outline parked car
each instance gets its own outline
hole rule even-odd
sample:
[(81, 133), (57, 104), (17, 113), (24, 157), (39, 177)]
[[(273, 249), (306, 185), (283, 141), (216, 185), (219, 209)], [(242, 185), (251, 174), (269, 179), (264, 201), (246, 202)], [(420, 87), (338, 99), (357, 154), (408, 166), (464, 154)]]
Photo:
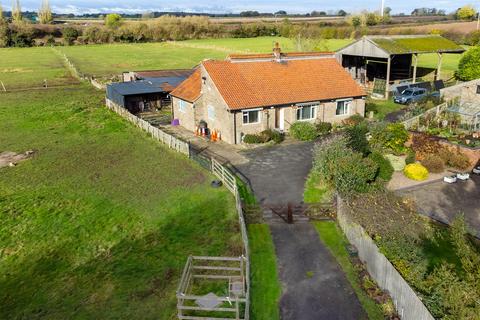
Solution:
[(396, 96), (394, 96), (394, 101), (395, 103), (404, 104), (409, 104), (417, 102), (429, 96), (439, 96), (439, 92), (429, 93), (428, 89), (422, 88), (408, 88), (404, 90), (403, 90), (401, 94)]

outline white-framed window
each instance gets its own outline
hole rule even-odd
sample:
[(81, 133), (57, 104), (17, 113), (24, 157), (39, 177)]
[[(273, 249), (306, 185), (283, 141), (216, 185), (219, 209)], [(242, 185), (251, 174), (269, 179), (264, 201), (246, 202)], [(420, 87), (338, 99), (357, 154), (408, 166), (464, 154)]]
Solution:
[(186, 111), (186, 105), (187, 105), (185, 101), (183, 100), (179, 100), (179, 111), (185, 113)]
[(242, 113), (243, 117), (243, 124), (252, 124), (259, 123), (261, 119), (261, 109), (256, 109), (254, 110), (243, 111)]
[(350, 109), (352, 101), (353, 100), (339, 100), (338, 102), (337, 100), (336, 111), (336, 115), (338, 116), (345, 115), (349, 114)]
[(212, 105), (208, 105), (207, 109), (208, 117), (209, 120), (215, 120), (216, 116), (215, 113), (215, 109)]
[(306, 106), (302, 106), (297, 108), (296, 113), (296, 120), (299, 121), (312, 120), (316, 118), (317, 109), (318, 105), (310, 105)]

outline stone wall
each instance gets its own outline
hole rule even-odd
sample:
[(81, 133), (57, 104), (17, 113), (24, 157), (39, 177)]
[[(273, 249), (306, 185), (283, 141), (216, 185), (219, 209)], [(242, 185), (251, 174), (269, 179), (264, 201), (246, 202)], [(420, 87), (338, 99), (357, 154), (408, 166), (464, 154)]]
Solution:
[[(196, 126), (195, 117), (195, 113), (196, 111), (193, 104), (175, 97), (172, 97), (172, 103), (174, 119), (178, 119), (181, 126), (191, 131), (194, 131)], [(180, 106), (181, 101), (183, 101), (185, 111), (181, 111)]]
[(459, 97), (461, 103), (474, 102), (480, 102), (480, 94), (477, 93), (477, 88), (480, 84), (480, 79), (476, 79), (471, 81), (458, 84), (454, 86), (448, 87), (440, 90), (441, 97), (448, 101)]

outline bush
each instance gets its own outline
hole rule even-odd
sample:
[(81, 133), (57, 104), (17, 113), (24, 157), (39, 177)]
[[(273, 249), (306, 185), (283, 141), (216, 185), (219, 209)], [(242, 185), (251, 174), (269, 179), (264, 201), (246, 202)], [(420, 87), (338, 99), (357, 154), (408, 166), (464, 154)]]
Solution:
[(264, 139), (260, 135), (252, 134), (246, 134), (243, 138), (243, 142), (247, 144), (256, 144), (265, 143)]
[(406, 158), (405, 159), (405, 163), (407, 164), (411, 164), (416, 162), (416, 152), (412, 149), (408, 149)]
[(365, 122), (352, 126), (345, 127), (345, 132), (348, 139), (348, 146), (355, 151), (359, 152), (366, 156), (370, 151), (369, 143), (367, 139), (368, 128)]
[(316, 128), (319, 135), (322, 136), (326, 135), (330, 133), (332, 129), (332, 124), (328, 122), (321, 122), (316, 124)]
[(312, 123), (306, 122), (296, 122), (291, 125), (290, 130), (290, 134), (296, 139), (303, 141), (310, 141), (315, 139), (318, 135), (316, 127)]
[(468, 157), (464, 154), (460, 152), (455, 152), (450, 149), (446, 147), (442, 147), (436, 152), (437, 156), (443, 160), (444, 164), (450, 167), (456, 168), (457, 169), (464, 170), (470, 167), (470, 161)]
[(384, 157), (381, 153), (377, 152), (373, 152), (367, 157), (370, 159), (377, 165), (378, 169), (377, 173), (377, 177), (383, 180), (384, 181), (390, 181), (392, 177), (394, 170), (393, 166), (392, 165), (389, 160)]
[(355, 126), (360, 124), (364, 122), (365, 120), (365, 118), (358, 114), (355, 114), (344, 120), (341, 122), (346, 126)]
[(333, 188), (342, 194), (348, 194), (354, 192), (366, 192), (370, 191), (377, 173), (378, 167), (371, 159), (363, 158), (362, 154), (354, 151), (347, 147), (348, 139), (342, 136), (336, 136), (324, 140), (316, 146), (313, 171), (320, 176), (322, 180), (329, 184)]
[(444, 171), (444, 161), (439, 157), (435, 155), (427, 155), (421, 162), (421, 164), (427, 168), (429, 172), (436, 173), (440, 173)]
[(460, 60), (458, 67), (458, 71), (457, 71), (456, 75), (459, 79), (464, 81), (468, 81), (480, 78), (480, 68), (478, 67), (480, 64), (480, 46), (476, 46), (468, 50), (463, 56)]
[(409, 137), (408, 131), (405, 128), (403, 124), (399, 123), (391, 123), (389, 124), (381, 124), (376, 126), (371, 129), (371, 136), (370, 143), (374, 149), (378, 149), (387, 151), (391, 151), (396, 154), (400, 154), (405, 151), (405, 144)]
[(65, 45), (72, 45), (79, 35), (78, 30), (72, 27), (67, 27), (62, 30), (62, 34), (64, 41)]
[(265, 142), (273, 141), (276, 143), (281, 143), (284, 139), (284, 138), (283, 134), (275, 130), (269, 129), (263, 131), (259, 134), (260, 138), (261, 136)]
[(410, 164), (405, 167), (404, 172), (405, 176), (412, 180), (421, 181), (426, 180), (428, 177), (428, 170), (422, 165), (418, 163), (413, 163), (415, 164)]

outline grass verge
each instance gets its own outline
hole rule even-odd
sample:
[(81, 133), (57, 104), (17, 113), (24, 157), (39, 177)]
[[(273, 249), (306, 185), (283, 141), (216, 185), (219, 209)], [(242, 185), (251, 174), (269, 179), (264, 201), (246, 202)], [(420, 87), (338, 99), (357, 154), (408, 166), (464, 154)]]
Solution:
[(334, 221), (321, 221), (317, 222), (312, 222), (317, 231), (322, 242), (326, 245), (337, 261), (345, 273), (348, 280), (356, 294), (362, 306), (367, 313), (369, 319), (374, 320), (378, 319), (379, 320), (384, 319), (383, 311), (380, 305), (376, 304), (374, 300), (370, 298), (362, 288), (360, 280), (357, 271), (351, 262), (346, 247), (348, 243), (342, 232), (338, 227)]
[(305, 186), (304, 195), (304, 203), (325, 203), (331, 201), (333, 196), (333, 191), (327, 186), (322, 182), (320, 177), (312, 171), (309, 175), (306, 182)]
[(279, 308), (278, 303), (281, 292), (281, 287), (278, 278), (275, 251), (268, 225), (264, 224), (250, 224), (248, 230), (250, 247), (251, 269), (251, 320), (274, 320), (279, 319)]

